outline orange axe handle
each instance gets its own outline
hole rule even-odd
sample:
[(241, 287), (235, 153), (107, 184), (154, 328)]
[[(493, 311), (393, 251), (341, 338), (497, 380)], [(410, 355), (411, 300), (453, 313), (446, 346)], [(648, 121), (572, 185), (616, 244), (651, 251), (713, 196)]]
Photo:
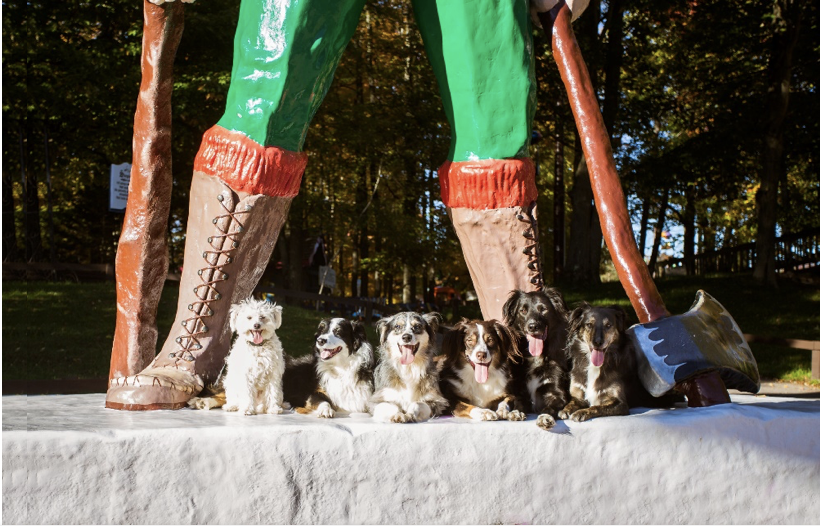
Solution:
[(669, 316), (668, 312), (650, 274), (647, 266), (638, 250), (634, 237), (623, 191), (616, 169), (609, 138), (587, 68), (571, 27), (571, 13), (563, 0), (551, 12), (539, 14), (543, 27), (548, 30), (552, 26), (552, 50), (562, 78), (565, 85), (586, 160), (604, 237), (611, 254), (620, 280), (642, 324)]

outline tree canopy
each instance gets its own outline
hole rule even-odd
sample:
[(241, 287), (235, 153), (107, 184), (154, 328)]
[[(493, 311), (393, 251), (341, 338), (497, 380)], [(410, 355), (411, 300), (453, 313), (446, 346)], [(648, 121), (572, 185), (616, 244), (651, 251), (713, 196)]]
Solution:
[[(758, 232), (756, 198), (761, 182), (772, 64), (778, 60), (772, 45), (778, 34), (777, 3), (746, 0), (609, 0), (593, 3), (575, 26), (597, 88), (625, 186), (643, 230), (662, 220), (684, 226), (686, 255), (754, 240)], [(450, 134), (433, 74), (426, 58), (409, 0), (369, 0), (326, 99), (312, 123), (305, 146), (310, 158), (300, 194), (295, 200), (266, 278), (281, 286), (305, 288), (304, 264), (318, 235), (324, 234), (343, 293), (409, 300), (442, 283), (466, 292), (473, 286), (441, 199), (436, 170), (446, 157)], [(108, 211), (109, 165), (130, 161), (132, 124), (138, 90), (142, 26), (142, 4), (128, 0), (66, 0), (60, 3), (3, 1), (3, 260), (56, 261), (80, 263), (113, 263), (123, 215)], [(185, 30), (176, 60), (174, 94), (174, 190), (168, 236), (173, 270), (181, 266), (192, 164), (203, 132), (220, 118), (230, 80), (233, 40), (239, 1), (203, 2), (185, 5)], [(797, 7), (800, 24), (788, 73), (789, 103), (783, 118), (782, 178), (776, 184), (778, 233), (820, 226), (820, 177), (816, 161), (820, 144), (818, 6), (806, 2)], [(544, 34), (534, 28), (539, 102), (534, 127), (545, 138), (530, 150), (539, 165), (540, 218), (546, 278), (552, 278), (552, 256), (556, 137), (560, 136), (566, 172), (566, 236), (583, 250), (593, 267), (600, 258), (601, 237), (572, 231), (575, 214), (590, 217), (591, 195), (585, 194), (580, 150), (562, 86)]]

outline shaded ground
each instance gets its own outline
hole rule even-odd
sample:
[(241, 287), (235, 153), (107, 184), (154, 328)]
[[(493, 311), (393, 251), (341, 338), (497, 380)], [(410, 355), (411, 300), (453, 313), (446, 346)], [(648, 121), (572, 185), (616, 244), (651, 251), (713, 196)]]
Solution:
[[(115, 316), (115, 292), (113, 283), (83, 283), (17, 282), (5, 281), (2, 293), (3, 380), (77, 379), (107, 378)], [(820, 290), (788, 283), (775, 290), (757, 286), (749, 277), (727, 278), (674, 278), (659, 282), (659, 288), (671, 313), (682, 313), (689, 308), (699, 287), (705, 289), (725, 305), (745, 332), (757, 335), (820, 341)], [(811, 352), (761, 344), (751, 344), (763, 378), (806, 382), (810, 376)], [(325, 313), (287, 305), (284, 314), (284, 327), (278, 332), (288, 353), (299, 355), (309, 351), (315, 327)], [(619, 283), (606, 283), (592, 289), (564, 287), (566, 300), (570, 306), (582, 300), (604, 305), (615, 303), (628, 308), (628, 301)], [(176, 285), (169, 283), (163, 294), (158, 317), (160, 334), (164, 337), (172, 324), (177, 293)], [(369, 328), (370, 340), (376, 342), (375, 330)]]

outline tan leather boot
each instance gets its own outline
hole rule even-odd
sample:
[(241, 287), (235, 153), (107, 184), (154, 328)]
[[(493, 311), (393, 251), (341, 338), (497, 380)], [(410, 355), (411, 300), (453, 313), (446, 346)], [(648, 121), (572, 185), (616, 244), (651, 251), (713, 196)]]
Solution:
[(235, 192), (221, 179), (195, 171), (191, 188), (188, 226), (177, 314), (171, 332), (162, 349), (147, 368), (136, 375), (111, 379), (105, 407), (128, 410), (174, 409), (182, 407), (219, 373), (229, 350), (231, 333), (226, 321), (230, 305), (250, 295), (264, 271), (292, 201), (292, 197), (274, 197)]
[(502, 308), (512, 290), (534, 291), (544, 289), (538, 235), (534, 167), (529, 158), (445, 163), (438, 172), (442, 188), (442, 196), (462, 246), (463, 253), (477, 294), (484, 319), (503, 319)]

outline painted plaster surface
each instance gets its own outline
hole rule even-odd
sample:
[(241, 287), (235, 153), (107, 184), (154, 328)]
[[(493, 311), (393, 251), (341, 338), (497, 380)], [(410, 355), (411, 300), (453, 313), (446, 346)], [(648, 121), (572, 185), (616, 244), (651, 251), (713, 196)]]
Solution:
[(670, 523), (814, 523), (820, 515), (820, 401), (733, 396), (736, 404), (671, 410), (633, 410), (631, 416), (604, 418), (583, 423), (559, 422), (554, 433), (536, 428), (533, 415), (525, 422), (476, 422), (446, 417), (422, 424), (380, 424), (363, 415), (326, 421), (300, 415), (246, 417), (220, 411), (120, 412), (103, 408), (104, 394), (91, 395), (3, 397), (3, 523)]

